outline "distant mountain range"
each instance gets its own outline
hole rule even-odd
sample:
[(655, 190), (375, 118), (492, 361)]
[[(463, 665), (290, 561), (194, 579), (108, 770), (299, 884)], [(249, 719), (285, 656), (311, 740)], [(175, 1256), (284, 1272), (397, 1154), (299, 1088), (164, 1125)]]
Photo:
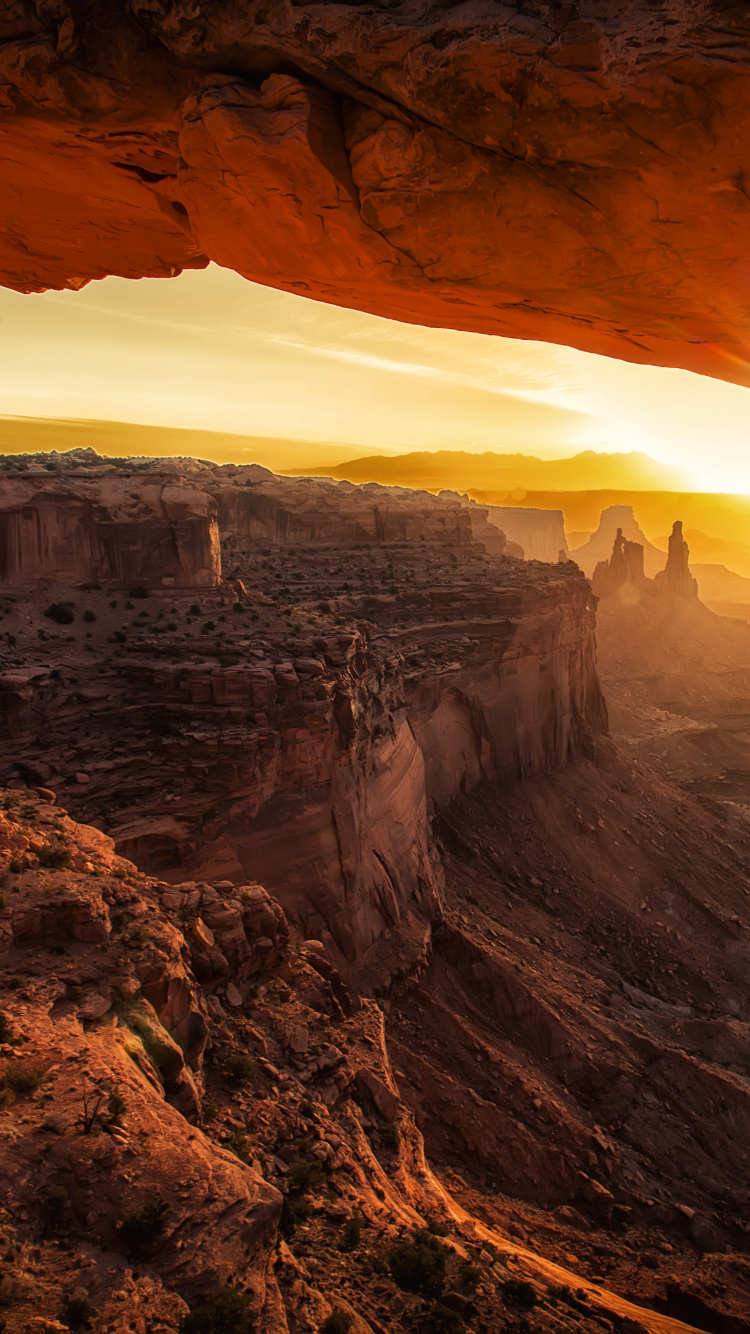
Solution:
[(503, 499), (493, 495), (492, 503), (516, 503), (524, 497), (515, 493), (535, 490), (564, 491), (614, 488), (631, 491), (685, 490), (685, 477), (676, 469), (657, 462), (642, 452), (608, 454), (588, 450), (568, 458), (544, 459), (520, 453), (508, 454), (490, 452), (475, 454), (459, 451), (417, 452), (394, 455), (370, 455), (344, 462), (333, 468), (321, 465), (320, 471), (327, 475), (359, 483), (372, 481), (434, 491), (449, 489), (471, 493), (478, 501), (489, 500), (488, 492), (504, 492)]

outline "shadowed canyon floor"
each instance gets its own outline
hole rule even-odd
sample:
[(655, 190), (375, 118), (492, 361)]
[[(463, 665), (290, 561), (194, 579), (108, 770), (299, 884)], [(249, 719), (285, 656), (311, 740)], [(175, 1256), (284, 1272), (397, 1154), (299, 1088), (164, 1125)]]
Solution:
[[(741, 809), (689, 793), (610, 740), (596, 672), (591, 589), (576, 567), (516, 561), (480, 507), (393, 488), (277, 479), (261, 470), (164, 463), (107, 470), (89, 457), (61, 477), (29, 477), (3, 520), (14, 583), (1, 598), (3, 761), (2, 1039), (6, 1270), (2, 1289), (8, 1334), (72, 1322), (88, 1302), (94, 1331), (173, 1331), (185, 1313), (233, 1282), (246, 1292), (259, 1334), (315, 1334), (335, 1311), (352, 1314), (352, 1334), (599, 1330), (746, 1334), (750, 1324), (750, 1196), (749, 827)], [(199, 588), (123, 583), (128, 525), (113, 503), (129, 491), (140, 531), (161, 550), (170, 581), (215, 524), (223, 582)], [(99, 498), (76, 577), (54, 575), (60, 494), (84, 501), (93, 489)], [(51, 560), (44, 578), (31, 577), (39, 539)]]

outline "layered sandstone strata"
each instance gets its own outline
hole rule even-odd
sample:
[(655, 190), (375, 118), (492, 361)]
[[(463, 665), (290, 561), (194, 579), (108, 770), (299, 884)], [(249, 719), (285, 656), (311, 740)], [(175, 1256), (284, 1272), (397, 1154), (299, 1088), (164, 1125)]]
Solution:
[(81, 477), (76, 469), (59, 476), (40, 467), (30, 474), (4, 476), (0, 490), (0, 583), (5, 589), (16, 590), (46, 584), (72, 585), (94, 581), (118, 588), (154, 583), (164, 587), (208, 587), (219, 583), (221, 567), (215, 503), (210, 495), (174, 472), (161, 476), (155, 471), (135, 493), (126, 479), (118, 476), (112, 466), (85, 470)]
[[(0, 685), (6, 741), (3, 771), (64, 787), (68, 799), (106, 824), (124, 854), (174, 880), (190, 875), (263, 880), (306, 933), (330, 938), (348, 962), (368, 958), (373, 979), (389, 978), (424, 949), (426, 924), (439, 913), (440, 877), (433, 855), (429, 817), (459, 793), (488, 778), (529, 776), (551, 771), (591, 748), (607, 721), (595, 670), (594, 623), (589, 586), (574, 565), (533, 565), (487, 552), (476, 533), (503, 547), (504, 540), (480, 507), (390, 488), (278, 479), (260, 470), (216, 469), (200, 483), (215, 494), (225, 539), (224, 565), (233, 582), (191, 604), (174, 589), (123, 605), (104, 591), (77, 595), (72, 636), (49, 636), (39, 603), (22, 629), (10, 631)], [(22, 625), (30, 604), (8, 602), (6, 624)], [(148, 471), (138, 485), (154, 485)]]
[(73, 2), (43, 10), (16, 0), (7, 11), (0, 48), (2, 199), (1, 281), (22, 291), (77, 286), (108, 273), (164, 276), (213, 260), (261, 283), (419, 323), (556, 341), (637, 361), (677, 365), (747, 383), (746, 168), (739, 147), (748, 135), (748, 30), (745, 12), (733, 6), (644, 0), (611, 10), (588, 0), (573, 8), (542, 3), (461, 7), (407, 0), (366, 9), (341, 3), (193, 3), (136, 0), (83, 11)]

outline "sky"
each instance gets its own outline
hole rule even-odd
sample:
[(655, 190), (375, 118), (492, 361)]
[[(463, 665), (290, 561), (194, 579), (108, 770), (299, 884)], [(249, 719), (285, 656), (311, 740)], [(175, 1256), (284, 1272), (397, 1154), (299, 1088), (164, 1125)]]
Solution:
[(494, 450), (560, 458), (590, 447), (608, 452), (642, 450), (659, 461), (681, 467), (689, 483), (699, 489), (750, 493), (750, 390), (679, 370), (639, 366), (547, 344), (413, 326), (323, 304), (247, 282), (233, 272), (213, 266), (168, 280), (106, 278), (77, 291), (22, 295), (0, 288), (0, 413), (27, 416), (95, 418), (341, 443), (389, 452), (422, 449)]

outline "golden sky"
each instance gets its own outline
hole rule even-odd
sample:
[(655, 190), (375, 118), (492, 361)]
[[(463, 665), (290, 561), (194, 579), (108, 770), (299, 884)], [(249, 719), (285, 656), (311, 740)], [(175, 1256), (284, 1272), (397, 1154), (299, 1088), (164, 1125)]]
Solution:
[(74, 292), (24, 296), (0, 288), (0, 413), (28, 416), (98, 418), (360, 445), (382, 451), (448, 448), (561, 456), (592, 448), (608, 451), (642, 450), (661, 461), (681, 467), (696, 488), (750, 493), (750, 390), (677, 370), (638, 366), (550, 345), (411, 326), (325, 305), (246, 282), (232, 272), (214, 266), (170, 280), (105, 279)]

